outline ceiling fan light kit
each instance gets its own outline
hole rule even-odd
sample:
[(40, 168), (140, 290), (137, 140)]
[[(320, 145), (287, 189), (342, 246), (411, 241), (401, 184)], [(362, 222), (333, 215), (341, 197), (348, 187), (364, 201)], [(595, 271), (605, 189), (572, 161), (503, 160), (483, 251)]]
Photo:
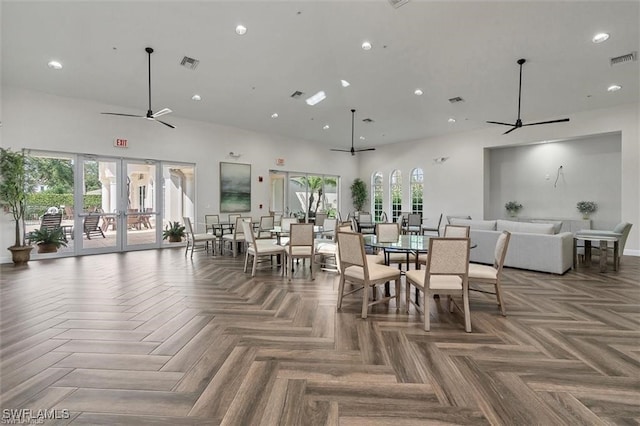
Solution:
[(353, 155), (354, 157), (356, 152), (370, 151), (374, 151), (376, 149), (374, 148), (367, 148), (355, 149), (354, 146), (354, 121), (356, 109), (351, 109), (352, 116), (351, 119), (351, 147), (349, 150), (341, 149), (329, 149), (332, 151), (343, 152), (347, 152), (351, 153), (352, 157)]
[(152, 47), (144, 48), (148, 55), (148, 109), (146, 115), (140, 115), (120, 113), (104, 112), (100, 114), (122, 116), (130, 117), (143, 118), (161, 123), (170, 128), (175, 128), (175, 126), (162, 120), (158, 120), (157, 118), (163, 115), (168, 114), (172, 112), (172, 110), (168, 108), (164, 108), (154, 113), (151, 108), (151, 55), (154, 51)]
[(517, 119), (515, 123), (509, 123), (493, 121), (487, 121), (487, 123), (494, 124), (504, 125), (513, 127), (502, 134), (508, 134), (515, 130), (524, 126), (529, 126), (562, 122), (568, 122), (570, 118), (561, 119), (539, 122), (523, 124), (520, 113), (521, 112), (522, 78), (522, 67), (526, 60), (527, 59), (519, 59), (517, 62), (520, 68), (518, 104), (518, 110)]

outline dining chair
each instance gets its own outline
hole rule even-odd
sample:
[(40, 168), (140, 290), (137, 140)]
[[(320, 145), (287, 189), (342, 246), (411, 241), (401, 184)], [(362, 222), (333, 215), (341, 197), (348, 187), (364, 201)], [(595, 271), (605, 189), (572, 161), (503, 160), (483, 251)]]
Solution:
[[(412, 285), (422, 292), (422, 305), (424, 320), (424, 331), (430, 331), (430, 299), (431, 294), (448, 295), (449, 311), (453, 312), (454, 303), (452, 295), (461, 295), (463, 302), (462, 310), (464, 314), (466, 332), (471, 332), (471, 324), (469, 304), (469, 284), (468, 279), (470, 238), (438, 238), (429, 239), (428, 257), (425, 270), (410, 270), (406, 272), (406, 285), (405, 300), (408, 313), (409, 307), (412, 302), (410, 297)], [(415, 306), (419, 310), (419, 306)]]
[(444, 237), (463, 237), (468, 238), (470, 234), (470, 226), (456, 225), (446, 225), (444, 231)]
[[(245, 238), (244, 233), (242, 226), (242, 222), (247, 220), (251, 223), (252, 217), (247, 217), (237, 216), (235, 220), (235, 224), (233, 229), (231, 233), (222, 235), (221, 240), (221, 252), (226, 250), (232, 253), (233, 257), (237, 257), (239, 245), (245, 242)], [(224, 246), (229, 245), (228, 249)]]
[[(579, 234), (601, 236), (614, 235), (620, 235), (618, 245), (618, 258), (613, 260), (619, 265), (623, 255), (628, 236), (632, 227), (632, 224), (627, 222), (619, 222), (611, 231), (607, 230), (597, 230), (593, 229), (585, 230), (581, 230)], [(593, 254), (599, 255), (600, 247), (596, 246), (592, 246), (591, 250)], [(582, 257), (584, 256), (584, 247), (578, 247), (578, 255)], [(608, 246), (607, 251), (613, 251), (613, 247)]]
[(388, 222), (388, 218), (387, 213), (383, 211), (383, 212), (380, 213), (379, 220), (378, 222), (381, 223), (386, 223)]
[[(247, 244), (245, 256), (244, 272), (247, 272), (248, 263), (250, 256), (253, 258), (251, 277), (255, 276), (258, 263), (264, 261), (266, 257), (272, 264), (273, 256), (277, 256), (280, 261), (277, 266), (282, 266), (282, 261), (284, 258), (286, 250), (283, 246), (278, 245), (274, 239), (256, 239), (251, 223), (246, 221), (242, 221), (241, 224)], [(282, 272), (284, 275), (284, 268), (282, 268)]]
[(431, 225), (427, 224), (421, 226), (422, 235), (425, 235), (425, 233), (434, 233), (437, 235), (435, 236), (440, 236), (440, 228), (442, 221), (443, 217), (443, 213), (440, 214), (440, 215), (436, 226)]
[[(470, 263), (468, 272), (470, 285), (469, 290), (490, 294), (494, 294), (497, 298), (497, 302), (503, 316), (507, 316), (505, 308), (504, 299), (501, 292), (501, 276), (506, 255), (511, 235), (509, 231), (503, 231), (498, 238), (494, 253), (494, 261), (493, 265), (489, 265)], [(477, 288), (472, 287), (470, 283), (477, 284), (492, 284), (495, 290), (492, 292)]]
[(322, 225), (322, 230), (321, 234), (323, 238), (335, 240), (335, 232), (337, 225), (337, 219), (333, 218), (325, 218)]
[[(341, 269), (338, 296), (338, 311), (342, 308), (343, 297), (363, 289), (361, 316), (363, 320), (367, 318), (369, 306), (386, 302), (392, 299), (396, 300), (396, 310), (400, 305), (400, 282), (401, 274), (398, 269), (385, 265), (369, 263), (365, 252), (364, 239), (361, 233), (345, 232), (338, 232), (338, 250), (340, 269)], [(391, 296), (375, 298), (376, 287), (390, 281), (395, 281), (395, 294)], [(345, 285), (348, 281), (352, 285), (351, 289), (345, 293)], [(369, 300), (369, 289), (373, 290), (374, 296), (372, 301)]]
[(403, 225), (402, 229), (403, 233), (408, 234), (419, 234), (421, 231), (422, 219), (422, 215), (417, 213), (410, 213), (407, 217), (407, 221), (406, 225)]
[(200, 243), (202, 243), (204, 249), (208, 252), (209, 248), (209, 243), (211, 243), (212, 254), (216, 253), (214, 248), (217, 237), (215, 235), (206, 233), (196, 233), (189, 217), (183, 217), (183, 219), (187, 233), (187, 243), (185, 251), (185, 257), (191, 247), (191, 253), (190, 257), (193, 258), (193, 253), (197, 248), (196, 246)]
[(367, 234), (375, 234), (375, 224), (373, 220), (373, 216), (368, 213), (360, 213), (358, 217), (358, 229), (360, 233)]
[(204, 215), (205, 219), (205, 232), (208, 233), (211, 231), (211, 234), (218, 236), (218, 237), (222, 235), (222, 231), (219, 225), (220, 221), (219, 220), (219, 215), (215, 214)]
[(273, 216), (261, 216), (260, 220), (257, 238), (260, 239), (271, 239), (272, 235), (271, 231), (273, 230), (275, 221)]
[[(448, 238), (469, 238), (470, 232), (470, 227), (461, 225), (445, 225), (443, 237)], [(418, 264), (423, 265), (427, 263), (428, 258), (428, 254), (420, 254), (418, 257)]]
[(323, 226), (324, 220), (329, 216), (325, 213), (316, 213), (314, 220), (315, 225), (318, 226)]
[[(394, 243), (399, 241), (401, 231), (400, 223), (396, 222), (394, 223), (378, 223), (376, 227), (376, 240), (380, 243)], [(400, 270), (403, 264), (407, 264), (407, 270), (409, 267), (410, 262), (415, 262), (415, 257), (416, 255), (405, 250), (402, 251), (385, 248), (382, 253), (377, 254), (382, 257), (382, 263), (388, 265), (392, 263), (397, 263)]]
[(274, 226), (279, 226), (281, 225), (282, 215), (281, 213), (275, 213), (273, 214), (274, 222)]
[(315, 254), (314, 235), (314, 225), (310, 223), (294, 223), (290, 225), (290, 236), (285, 248), (287, 271), (286, 271), (289, 281), (291, 281), (293, 273), (293, 259), (310, 259), (311, 280), (315, 279), (313, 266)]

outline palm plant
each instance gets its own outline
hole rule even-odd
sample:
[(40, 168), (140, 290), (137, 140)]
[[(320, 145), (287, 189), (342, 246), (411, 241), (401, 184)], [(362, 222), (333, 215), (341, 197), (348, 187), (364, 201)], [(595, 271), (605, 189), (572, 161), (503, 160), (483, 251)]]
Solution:
[(291, 180), (296, 182), (307, 189), (309, 193), (308, 204), (306, 207), (307, 213), (310, 217), (315, 216), (322, 203), (324, 194), (324, 187), (330, 186), (334, 187), (337, 186), (337, 179), (332, 177), (312, 176), (303, 176), (299, 177), (293, 178)]

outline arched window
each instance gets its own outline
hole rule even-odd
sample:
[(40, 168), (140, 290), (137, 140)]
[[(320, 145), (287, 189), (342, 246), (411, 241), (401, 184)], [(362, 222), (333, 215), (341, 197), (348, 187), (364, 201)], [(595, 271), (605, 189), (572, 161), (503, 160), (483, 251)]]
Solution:
[(376, 221), (379, 221), (383, 210), (383, 176), (381, 172), (374, 172), (372, 175), (371, 186), (371, 190), (372, 210)]
[(424, 174), (422, 168), (414, 168), (411, 173), (410, 189), (411, 193), (411, 212), (421, 214), (423, 213), (423, 200), (424, 178)]
[(400, 170), (394, 170), (390, 176), (390, 183), (391, 205), (391, 212), (393, 220), (397, 222), (397, 218), (401, 216), (402, 208), (402, 175)]

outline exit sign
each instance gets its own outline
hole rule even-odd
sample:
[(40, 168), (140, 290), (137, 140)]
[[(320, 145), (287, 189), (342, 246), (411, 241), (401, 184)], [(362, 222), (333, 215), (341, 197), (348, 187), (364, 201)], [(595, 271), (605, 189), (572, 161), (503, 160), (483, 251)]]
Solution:
[(116, 138), (114, 141), (114, 146), (120, 148), (128, 148), (128, 141), (129, 140), (125, 139)]

